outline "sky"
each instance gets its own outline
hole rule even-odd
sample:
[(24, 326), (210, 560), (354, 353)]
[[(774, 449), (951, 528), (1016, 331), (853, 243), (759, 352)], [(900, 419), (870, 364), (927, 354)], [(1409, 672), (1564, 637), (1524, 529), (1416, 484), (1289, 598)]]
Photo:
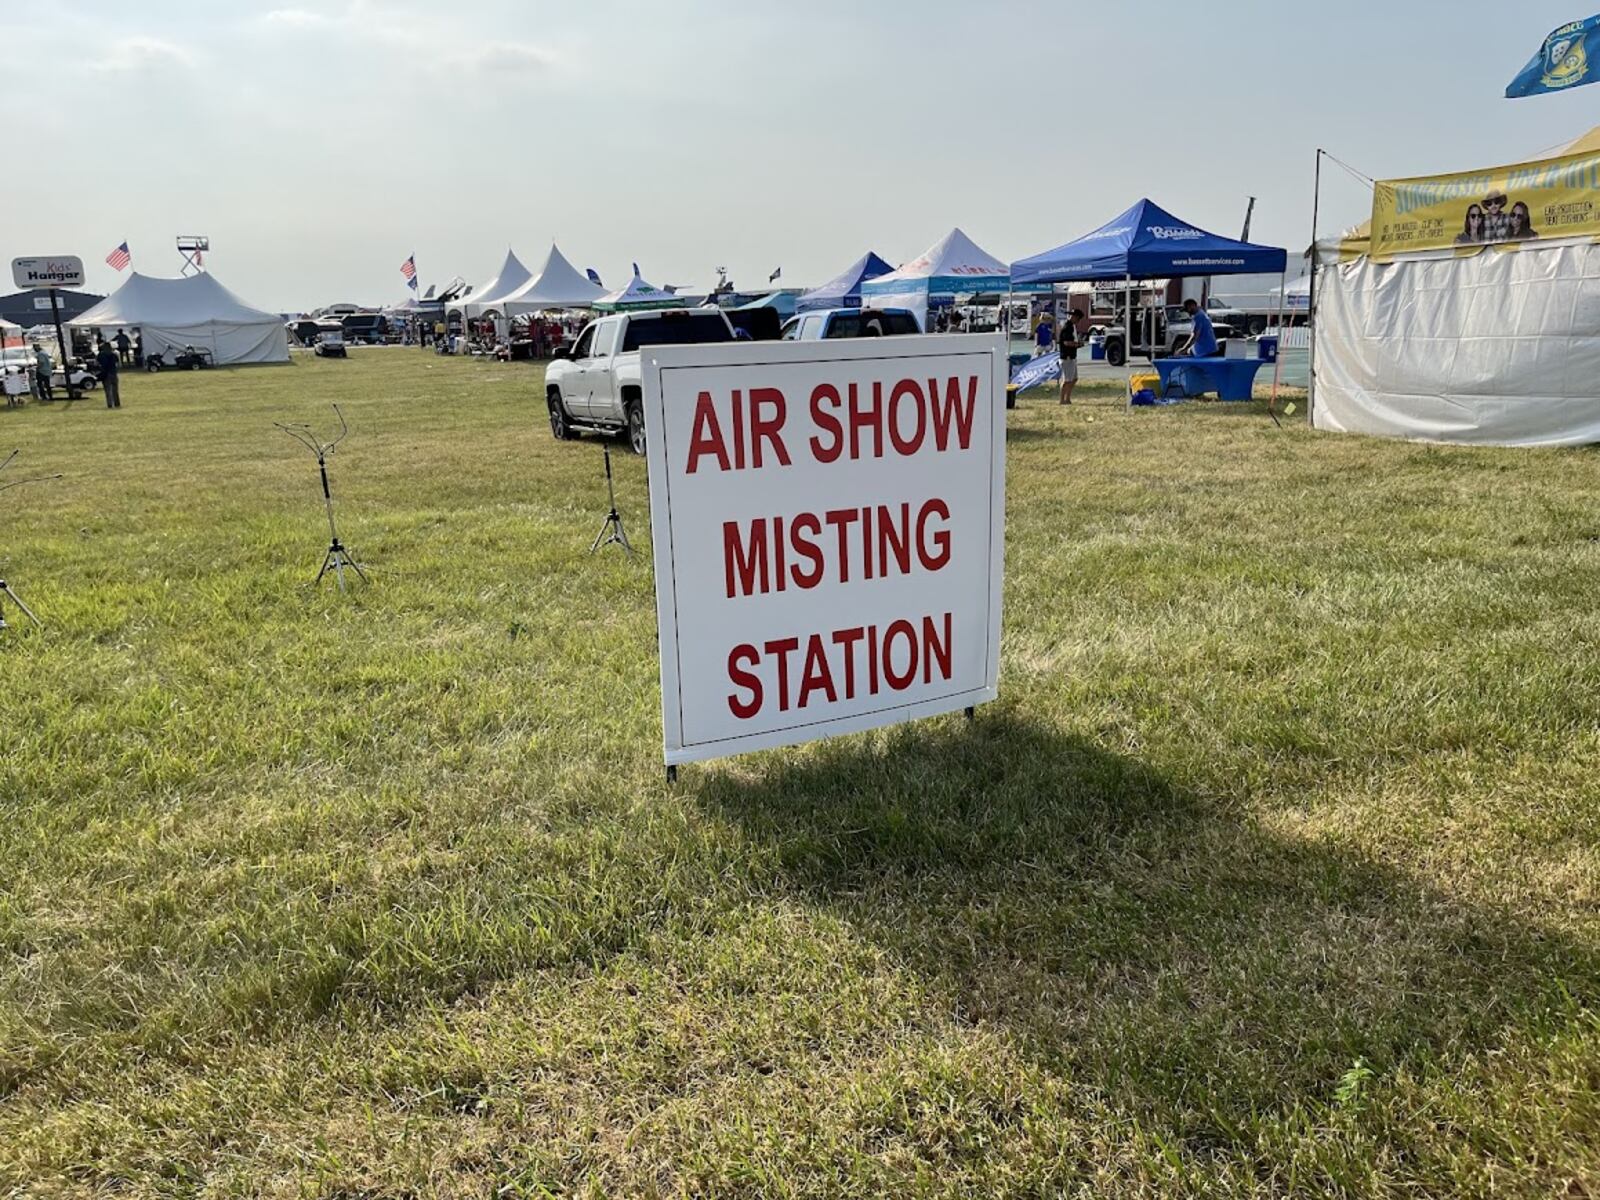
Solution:
[[(1005, 261), (1047, 250), (1097, 227), (1145, 195), (1194, 224), (1237, 237), (1249, 196), (1258, 198), (1251, 239), (1301, 250), (1310, 241), (1316, 148), (1376, 179), (1496, 165), (1566, 142), (1600, 121), (1600, 88), (1507, 102), (1503, 89), (1555, 26), (1590, 14), (1565, 2), (1240, 0), (1059, 2), (712, 2), (441, 0), (57, 0), (8, 12), (7, 43), (70, 69), (17, 73), (5, 90), (5, 123), (40, 151), (14, 160), (0, 204), (0, 254), (79, 254), (95, 292), (117, 284), (103, 257), (126, 238), (139, 271), (177, 274), (176, 235), (208, 235), (212, 273), (254, 305), (288, 313), (338, 301), (380, 305), (405, 298), (399, 264), (414, 252), (423, 284), (490, 279), (511, 247), (534, 270), (554, 240), (574, 263), (621, 287), (636, 261), (649, 282), (709, 287), (722, 265), (748, 291), (781, 266), (784, 285), (823, 283), (869, 248), (899, 264), (957, 226)], [(1371, 193), (1336, 166), (1324, 167), (1323, 234), (1365, 218)]]

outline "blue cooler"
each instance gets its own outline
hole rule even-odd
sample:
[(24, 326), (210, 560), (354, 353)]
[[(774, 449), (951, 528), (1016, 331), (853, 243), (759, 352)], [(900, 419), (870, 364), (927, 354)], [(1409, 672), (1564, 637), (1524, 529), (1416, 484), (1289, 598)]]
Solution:
[(1275, 336), (1263, 336), (1258, 339), (1258, 359), (1267, 362), (1277, 362), (1279, 349), (1279, 338)]
[(1096, 335), (1089, 338), (1090, 357), (1092, 361), (1105, 361), (1105, 340), (1103, 336)]

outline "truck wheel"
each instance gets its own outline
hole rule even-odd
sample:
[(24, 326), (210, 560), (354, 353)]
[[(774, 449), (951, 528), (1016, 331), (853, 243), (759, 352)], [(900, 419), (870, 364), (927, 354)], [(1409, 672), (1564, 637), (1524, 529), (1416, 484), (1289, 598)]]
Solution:
[(1114, 368), (1121, 368), (1126, 362), (1126, 353), (1122, 342), (1117, 340), (1107, 341), (1105, 352), (1108, 365)]
[(632, 450), (638, 456), (644, 456), (646, 452), (646, 434), (641, 402), (635, 399), (627, 403), (626, 411), (627, 431)]
[(553, 388), (548, 391), (547, 399), (551, 429), (555, 439), (559, 441), (571, 440), (576, 436), (570, 426), (559, 391)]

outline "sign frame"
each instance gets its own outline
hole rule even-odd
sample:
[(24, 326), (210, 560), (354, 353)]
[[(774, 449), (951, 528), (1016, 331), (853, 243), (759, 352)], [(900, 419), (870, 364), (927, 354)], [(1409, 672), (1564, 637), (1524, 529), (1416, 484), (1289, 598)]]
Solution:
[[(775, 341), (651, 347), (640, 352), (660, 659), (664, 762), (671, 777), (679, 764), (799, 744), (973, 708), (998, 698), (1005, 540), (1006, 388), (1010, 368), (1003, 336), (955, 334), (813, 341)], [(988, 415), (982, 427), (990, 441), (982, 460), (988, 469), (986, 547), (981, 558), (988, 575), (984, 613), (986, 640), (982, 681), (967, 680), (948, 693), (905, 703), (886, 696), (884, 704), (867, 711), (823, 719), (792, 711), (786, 726), (734, 736), (688, 741), (685, 736), (683, 677), (680, 669), (679, 576), (675, 556), (672, 496), (664, 378), (670, 371), (715, 368), (752, 368), (829, 363), (839, 365), (968, 357), (987, 394), (980, 391), (978, 403)]]
[[(12, 260), (13, 279), (16, 286), (23, 291), (36, 291), (60, 288), (71, 289), (85, 287), (84, 265), (80, 257), (72, 255), (21, 256)], [(40, 269), (51, 270), (69, 277), (64, 279), (44, 280), (37, 281), (29, 279), (28, 272)]]

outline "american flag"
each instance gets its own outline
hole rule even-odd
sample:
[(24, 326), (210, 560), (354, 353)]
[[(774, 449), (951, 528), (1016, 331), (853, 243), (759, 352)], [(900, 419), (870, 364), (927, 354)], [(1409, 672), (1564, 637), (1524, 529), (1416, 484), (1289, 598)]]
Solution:
[(418, 286), (417, 273), (413, 254), (404, 261), (400, 268), (400, 272), (407, 281), (407, 285), (411, 290), (416, 290)]
[(131, 255), (127, 242), (125, 241), (108, 254), (105, 262), (119, 272), (127, 268), (131, 262)]

